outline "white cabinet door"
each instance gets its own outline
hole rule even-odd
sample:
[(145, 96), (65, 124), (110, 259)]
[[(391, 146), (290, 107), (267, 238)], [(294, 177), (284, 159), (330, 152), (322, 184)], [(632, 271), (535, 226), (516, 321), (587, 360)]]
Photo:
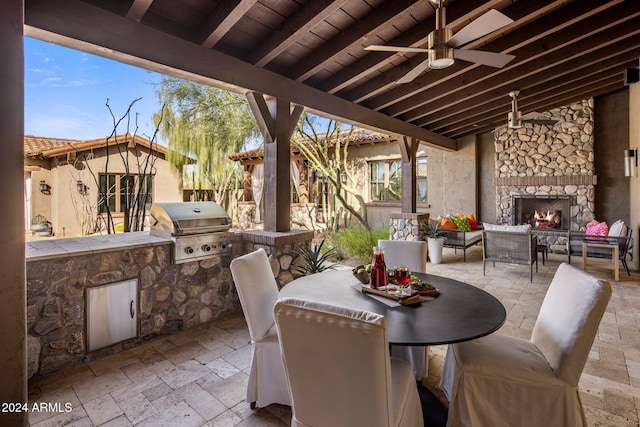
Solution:
[(137, 337), (137, 279), (122, 282), (87, 288), (87, 347), (89, 352), (132, 338)]

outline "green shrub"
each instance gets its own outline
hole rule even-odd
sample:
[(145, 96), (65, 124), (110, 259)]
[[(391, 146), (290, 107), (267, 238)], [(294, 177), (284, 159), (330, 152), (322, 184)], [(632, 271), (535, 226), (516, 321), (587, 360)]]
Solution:
[(339, 254), (346, 254), (351, 257), (358, 258), (362, 264), (367, 264), (371, 262), (373, 255), (373, 247), (376, 246), (379, 239), (389, 239), (389, 229), (385, 227), (373, 229), (369, 231), (362, 227), (351, 227), (330, 235), (330, 244)]

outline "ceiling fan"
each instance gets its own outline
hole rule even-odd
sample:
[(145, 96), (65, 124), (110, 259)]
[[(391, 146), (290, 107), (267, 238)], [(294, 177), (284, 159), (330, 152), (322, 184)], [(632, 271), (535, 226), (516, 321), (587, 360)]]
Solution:
[(452, 29), (446, 26), (445, 8), (442, 6), (443, 0), (429, 0), (436, 5), (436, 29), (428, 35), (428, 48), (402, 47), (394, 46), (372, 45), (365, 47), (365, 50), (374, 51), (403, 52), (428, 53), (428, 58), (396, 82), (399, 84), (411, 82), (419, 75), (428, 68), (437, 69), (447, 68), (454, 63), (454, 58), (489, 66), (501, 68), (516, 57), (506, 54), (484, 51), (457, 48), (510, 24), (514, 21), (493, 8), (463, 28), (454, 35)]
[(523, 127), (523, 123), (537, 124), (542, 125), (553, 125), (558, 122), (558, 120), (545, 117), (540, 113), (536, 112), (532, 112), (522, 115), (517, 106), (517, 97), (521, 91), (518, 90), (514, 90), (508, 93), (512, 99), (511, 104), (512, 110), (508, 115), (508, 127), (512, 129), (518, 129)]

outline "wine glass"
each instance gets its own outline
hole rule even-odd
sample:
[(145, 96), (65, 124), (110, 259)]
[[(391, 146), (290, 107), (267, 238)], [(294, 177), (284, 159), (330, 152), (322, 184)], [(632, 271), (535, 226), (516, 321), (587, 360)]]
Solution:
[(409, 286), (411, 273), (409, 267), (403, 265), (399, 266), (394, 266), (394, 277), (397, 284), (400, 289), (400, 295), (410, 295)]

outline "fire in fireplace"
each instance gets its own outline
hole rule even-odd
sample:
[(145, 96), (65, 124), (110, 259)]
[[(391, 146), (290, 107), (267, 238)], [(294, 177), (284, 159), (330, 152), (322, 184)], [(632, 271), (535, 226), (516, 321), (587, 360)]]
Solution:
[(540, 228), (544, 228), (559, 229), (561, 224), (562, 212), (561, 210), (549, 211), (548, 209), (545, 213), (544, 211), (539, 212), (535, 210), (532, 215), (528, 214), (525, 214), (526, 223), (530, 224), (533, 227)]
[(570, 196), (530, 196), (512, 195), (512, 220), (513, 224), (530, 224), (533, 228), (565, 230), (569, 228), (568, 220), (570, 219)]

